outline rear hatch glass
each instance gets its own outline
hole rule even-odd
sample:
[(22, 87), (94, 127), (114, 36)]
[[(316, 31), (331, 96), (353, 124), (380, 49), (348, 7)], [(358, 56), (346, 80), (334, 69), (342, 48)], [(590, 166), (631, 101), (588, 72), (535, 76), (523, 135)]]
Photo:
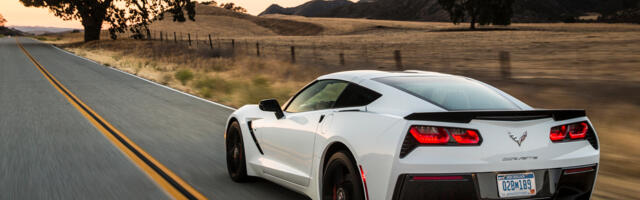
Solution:
[(404, 76), (400, 77), (390, 77), (376, 78), (374, 80), (396, 88), (417, 97), (448, 110), (521, 110), (517, 105), (504, 96), (483, 84), (476, 81), (461, 77), (449, 76), (438, 77), (432, 76)]

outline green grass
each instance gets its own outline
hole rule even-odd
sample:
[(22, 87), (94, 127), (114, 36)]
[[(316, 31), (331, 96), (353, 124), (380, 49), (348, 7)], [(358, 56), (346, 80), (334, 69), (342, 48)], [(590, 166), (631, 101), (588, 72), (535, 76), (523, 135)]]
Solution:
[(38, 36), (31, 36), (35, 39), (42, 41), (57, 41), (61, 40), (61, 37), (60, 36), (56, 37), (52, 37)]
[(195, 87), (203, 97), (207, 98), (211, 98), (214, 94), (227, 94), (231, 93), (234, 88), (233, 89), (233, 84), (221, 78), (217, 77), (205, 77), (197, 80), (194, 84)]
[(194, 73), (190, 71), (192, 70), (186, 69), (181, 69), (175, 73), (175, 78), (180, 81), (182, 85), (186, 85), (187, 82), (193, 79), (194, 75), (192, 74)]

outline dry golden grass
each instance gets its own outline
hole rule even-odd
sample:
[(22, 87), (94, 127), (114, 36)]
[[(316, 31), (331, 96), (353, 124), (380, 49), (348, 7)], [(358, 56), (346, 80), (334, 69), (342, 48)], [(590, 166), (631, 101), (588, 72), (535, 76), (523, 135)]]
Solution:
[[(130, 40), (118, 40), (114, 41), (98, 41), (82, 44), (63, 45), (69, 50), (76, 54), (96, 61), (108, 66), (116, 68), (180, 90), (230, 106), (237, 107), (247, 104), (256, 104), (260, 99), (275, 98), (283, 102), (287, 100), (295, 90), (306, 84), (308, 80), (320, 75), (320, 71), (301, 68), (300, 66), (277, 60), (253, 58), (219, 58), (208, 56), (210, 52), (184, 48), (182, 45), (164, 44), (157, 42), (150, 42)], [(176, 72), (183, 70), (193, 73), (193, 78), (188, 80), (183, 85), (176, 77)]]
[[(466, 75), (492, 84), (514, 95), (535, 107), (554, 108), (585, 108), (598, 131), (601, 142), (601, 169), (594, 197), (598, 199), (634, 199), (640, 185), (640, 138), (636, 133), (640, 126), (637, 122), (640, 116), (640, 26), (627, 24), (515, 24), (509, 27), (514, 30), (474, 31), (455, 31), (467, 26), (444, 23), (383, 21), (362, 19), (309, 18), (291, 16), (271, 15), (265, 19), (285, 19), (321, 25), (324, 31), (318, 36), (287, 36), (277, 35), (270, 29), (261, 29), (259, 25), (236, 26), (234, 19), (216, 17), (210, 30), (194, 25), (183, 29), (193, 31), (218, 31), (220, 35), (235, 39), (242, 48), (236, 49), (241, 56), (230, 58), (213, 58), (208, 50), (187, 49), (177, 44), (166, 44), (138, 41), (103, 41), (66, 47), (78, 54), (181, 90), (236, 107), (266, 98), (276, 97), (282, 102), (299, 88), (320, 74), (353, 69), (370, 69), (395, 70), (392, 54), (393, 50), (402, 50), (404, 69), (419, 69)], [(512, 79), (500, 79), (498, 54), (501, 50), (511, 53)], [(183, 85), (173, 77), (178, 69), (188, 69), (194, 73), (194, 78)], [(298, 64), (288, 63), (290, 45), (296, 46)], [(255, 42), (262, 42), (262, 57), (249, 56), (244, 54), (255, 54)], [(77, 41), (78, 35), (62, 36), (58, 43)], [(339, 53), (345, 53), (346, 65), (339, 65), (337, 59)], [(168, 24), (163, 26), (183, 30), (182, 26)]]

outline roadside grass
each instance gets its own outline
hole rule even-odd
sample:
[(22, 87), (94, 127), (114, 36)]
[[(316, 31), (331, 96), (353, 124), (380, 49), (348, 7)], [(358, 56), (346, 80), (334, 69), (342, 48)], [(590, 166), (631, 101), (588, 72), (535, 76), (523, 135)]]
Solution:
[(49, 36), (38, 35), (36, 36), (30, 36), (33, 38), (37, 40), (44, 41), (58, 41), (62, 40), (62, 36), (61, 35)]
[(297, 90), (322, 73), (322, 69), (306, 68), (283, 60), (249, 57), (235, 58), (213, 57), (207, 52), (185, 48), (179, 45), (157, 45), (152, 42), (131, 40), (106, 40), (86, 43), (73, 43), (62, 46), (77, 55), (91, 59), (108, 67), (113, 67), (124, 71), (186, 92), (210, 100), (234, 107), (239, 107), (246, 104), (257, 104), (261, 99), (274, 98), (282, 102), (286, 101)]
[[(188, 69), (180, 69), (182, 70), (178, 70), (175, 74), (175, 78), (179, 80), (182, 85), (184, 85), (189, 81), (193, 79), (193, 73)], [(142, 67), (139, 67), (135, 69), (139, 69)]]

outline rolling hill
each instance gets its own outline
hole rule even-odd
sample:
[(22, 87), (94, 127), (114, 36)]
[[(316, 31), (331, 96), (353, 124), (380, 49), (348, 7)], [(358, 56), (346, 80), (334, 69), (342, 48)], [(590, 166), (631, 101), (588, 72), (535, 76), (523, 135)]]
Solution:
[[(367, 0), (356, 3), (345, 3), (342, 5), (330, 6), (334, 1), (313, 0), (297, 7), (287, 8), (283, 8), (277, 5), (273, 5), (263, 12), (263, 14), (279, 14), (309, 16), (311, 14), (315, 17), (340, 17), (359, 18), (380, 19), (422, 21), (449, 21), (448, 15), (438, 4), (438, 0)], [(515, 0), (513, 22), (552, 22), (569, 21), (587, 12), (595, 12), (603, 14), (605, 16), (614, 15), (620, 11), (636, 8), (640, 7), (640, 0)], [(308, 11), (310, 5), (314, 5), (312, 13)]]
[(284, 8), (276, 4), (274, 4), (267, 8), (266, 10), (259, 14), (259, 16), (263, 15), (272, 14), (277, 14), (296, 15), (310, 17), (315, 17), (326, 16), (331, 15), (331, 13), (334, 9), (354, 4), (354, 3), (348, 0), (313, 0), (299, 6), (288, 8)]
[(197, 33), (203, 36), (209, 34), (221, 37), (227, 37), (232, 36), (236, 37), (249, 36), (275, 36), (279, 35), (298, 36), (317, 35), (323, 31), (323, 27), (315, 24), (290, 20), (285, 19), (267, 18), (258, 17), (242, 13), (235, 12), (222, 8), (201, 4), (197, 4), (196, 9), (196, 21), (187, 21), (182, 23), (174, 22), (168, 17), (163, 20), (154, 21), (150, 27), (151, 30), (157, 31), (183, 33)]
[(27, 35), (23, 32), (12, 28), (8, 28), (4, 26), (0, 26), (0, 35), (18, 36)]

